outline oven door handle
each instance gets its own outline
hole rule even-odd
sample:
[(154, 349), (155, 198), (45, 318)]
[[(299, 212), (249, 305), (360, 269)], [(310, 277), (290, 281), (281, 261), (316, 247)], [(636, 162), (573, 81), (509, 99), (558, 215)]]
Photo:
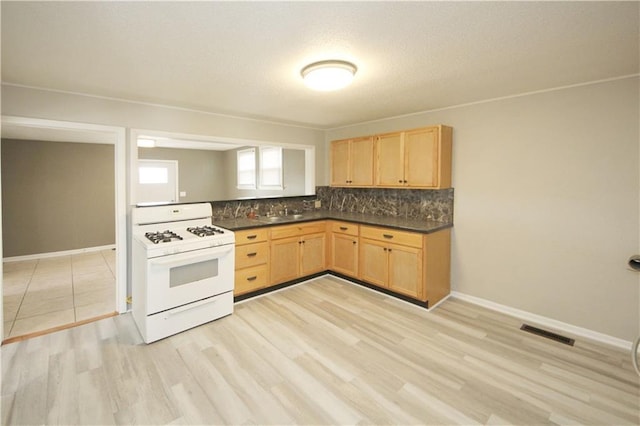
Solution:
[(166, 312), (169, 316), (172, 315), (184, 312), (185, 311), (201, 306), (208, 304), (213, 304), (219, 299), (215, 298), (208, 298), (206, 299), (184, 305), (177, 308), (172, 309)]
[(231, 253), (235, 249), (234, 245), (226, 245), (224, 246), (211, 248), (169, 255), (158, 258), (149, 259), (150, 265), (157, 266), (163, 266), (168, 265), (179, 266), (185, 264), (195, 263), (199, 261), (222, 257), (224, 255)]

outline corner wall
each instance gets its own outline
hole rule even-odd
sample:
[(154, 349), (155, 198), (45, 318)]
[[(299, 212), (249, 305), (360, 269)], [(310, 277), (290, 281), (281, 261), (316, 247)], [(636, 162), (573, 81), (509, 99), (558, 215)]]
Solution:
[(639, 308), (640, 278), (626, 268), (626, 259), (640, 249), (639, 232), (639, 78), (634, 77), (384, 120), (328, 131), (326, 141), (443, 123), (453, 127), (453, 184), (455, 191), (452, 251), (452, 286), (456, 291), (629, 341), (639, 334)]

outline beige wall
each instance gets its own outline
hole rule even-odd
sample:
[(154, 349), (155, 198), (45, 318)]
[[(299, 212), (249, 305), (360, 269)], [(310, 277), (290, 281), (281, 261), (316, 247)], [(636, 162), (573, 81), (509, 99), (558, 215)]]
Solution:
[(226, 167), (225, 163), (224, 152), (208, 150), (159, 148), (138, 148), (138, 159), (171, 160), (178, 161), (178, 184), (180, 192), (185, 191), (187, 196), (178, 198), (180, 202), (193, 202), (225, 199)]
[(7, 86), (2, 89), (3, 114), (190, 133), (316, 145), (317, 185), (328, 184), (328, 168), (326, 142), (335, 139), (442, 123), (454, 127), (454, 184), (455, 190), (452, 278), (454, 290), (627, 340), (633, 339), (638, 333), (639, 277), (625, 268), (627, 256), (640, 251), (639, 213), (638, 78), (631, 78), (397, 118), (324, 132), (315, 130), (165, 108)]
[(2, 206), (3, 250), (6, 257), (38, 254), (111, 245), (115, 243), (115, 223), (114, 146), (97, 144), (10, 140), (2, 139)]
[(279, 124), (255, 120), (247, 120), (221, 115), (211, 114), (176, 108), (171, 108), (78, 95), (4, 85), (2, 85), (2, 115), (68, 121), (189, 134), (242, 139), (290, 144), (311, 145), (316, 147), (316, 163), (317, 179), (324, 181), (325, 160), (324, 155), (324, 132), (320, 130)]
[(434, 124), (447, 124), (454, 128), (453, 186), (455, 187), (452, 280), (454, 290), (630, 341), (639, 334), (639, 277), (625, 268), (627, 257), (640, 251), (639, 234), (639, 85), (636, 77), (386, 120), (327, 132), (327, 141), (348, 137)]

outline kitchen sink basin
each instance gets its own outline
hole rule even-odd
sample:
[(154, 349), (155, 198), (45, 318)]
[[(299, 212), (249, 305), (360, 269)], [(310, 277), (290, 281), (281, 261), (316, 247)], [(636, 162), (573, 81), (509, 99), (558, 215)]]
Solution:
[(260, 218), (259, 221), (270, 223), (276, 223), (285, 221), (286, 219), (285, 217), (275, 216), (271, 216), (273, 217), (268, 217)]
[(301, 214), (295, 214), (293, 215), (283, 216), (279, 216), (263, 217), (259, 219), (258, 220), (264, 223), (274, 223), (289, 222), (302, 219), (305, 217)]

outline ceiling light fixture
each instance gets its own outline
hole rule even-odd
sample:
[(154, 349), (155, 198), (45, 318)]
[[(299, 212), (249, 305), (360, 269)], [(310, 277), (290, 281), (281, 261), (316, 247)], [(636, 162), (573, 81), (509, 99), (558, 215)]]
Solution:
[(139, 138), (137, 140), (137, 145), (138, 147), (151, 148), (155, 147), (155, 139)]
[(331, 91), (340, 89), (345, 87), (351, 83), (357, 70), (356, 66), (350, 62), (338, 60), (327, 60), (309, 64), (300, 71), (306, 85), (313, 90), (324, 91)]

